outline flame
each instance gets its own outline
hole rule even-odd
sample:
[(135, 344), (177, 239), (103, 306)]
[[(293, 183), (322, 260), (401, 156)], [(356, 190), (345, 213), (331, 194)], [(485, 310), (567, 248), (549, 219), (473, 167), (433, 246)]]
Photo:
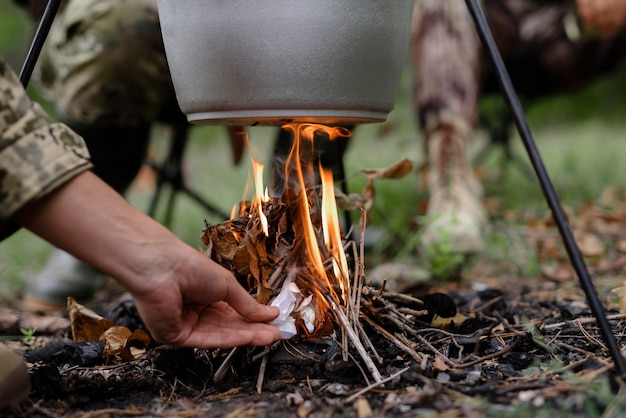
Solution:
[(263, 203), (269, 200), (267, 193), (267, 189), (263, 194), (263, 173), (264, 165), (256, 160), (252, 160), (253, 168), (253, 175), (255, 187), (255, 194), (251, 203), (251, 208), (254, 213), (255, 209), (262, 225), (262, 229), (266, 236), (269, 236), (267, 217), (265, 215), (263, 211)]
[(342, 294), (342, 299), (346, 304), (349, 285), (347, 258), (343, 249), (340, 226), (335, 197), (333, 176), (331, 170), (327, 168), (323, 168), (320, 163), (320, 169), (322, 185), (322, 223), (325, 245), (333, 257), (333, 268), (335, 277), (338, 279)]
[[(347, 307), (350, 287), (347, 257), (343, 249), (341, 230), (335, 196), (333, 175), (331, 170), (322, 166), (316, 159), (313, 146), (316, 134), (326, 135), (330, 140), (351, 134), (344, 128), (334, 128), (313, 124), (289, 124), (282, 127), (291, 131), (294, 139), (292, 147), (285, 161), (283, 177), (286, 187), (283, 198), (293, 211), (292, 227), (297, 240), (301, 240), (300, 245), (293, 245), (293, 251), (302, 251), (296, 258), (300, 264), (295, 266), (295, 283), (302, 293), (301, 302), (306, 301), (316, 308), (315, 322), (315, 331), (311, 332), (301, 319), (297, 328), (309, 337), (327, 333), (330, 302)], [(254, 195), (247, 210), (248, 216), (258, 215), (264, 234), (269, 237), (268, 220), (263, 210), (265, 204), (270, 200), (266, 188), (264, 192), (262, 181), (264, 165), (253, 159)], [(297, 306), (293, 315), (300, 313)], [(340, 291), (340, 297), (336, 292), (337, 287)], [(321, 182), (321, 189), (316, 187)], [(240, 209), (241, 214), (246, 211)]]

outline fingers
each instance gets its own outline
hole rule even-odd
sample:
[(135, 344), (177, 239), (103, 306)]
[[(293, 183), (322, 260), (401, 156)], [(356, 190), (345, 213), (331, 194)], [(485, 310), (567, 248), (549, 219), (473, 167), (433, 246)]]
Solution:
[(228, 348), (242, 346), (266, 346), (271, 344), (280, 339), (280, 332), (277, 327), (264, 324), (252, 324), (247, 330), (236, 330), (225, 328), (196, 329), (190, 334), (188, 339), (181, 346), (195, 347), (200, 349), (223, 348)]
[(237, 346), (263, 346), (268, 345), (280, 339), (280, 332), (277, 327), (263, 323), (247, 321), (232, 308), (224, 302), (219, 302), (207, 308), (199, 317), (191, 333), (182, 344), (202, 348), (225, 348)]
[(211, 302), (215, 302), (222, 300), (229, 305), (244, 318), (250, 321), (257, 322), (269, 322), (279, 316), (279, 308), (260, 304), (238, 283), (233, 275), (227, 270), (223, 268), (222, 273), (223, 294), (213, 293), (215, 297)]

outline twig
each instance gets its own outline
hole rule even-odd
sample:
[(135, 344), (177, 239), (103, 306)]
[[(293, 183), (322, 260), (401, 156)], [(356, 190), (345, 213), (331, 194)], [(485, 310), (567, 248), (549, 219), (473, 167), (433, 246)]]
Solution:
[(469, 310), (469, 314), (475, 314), (479, 313), (483, 311), (494, 304), (502, 300), (504, 296), (500, 295), (488, 301), (482, 305), (476, 308), (473, 308)]
[[(579, 318), (572, 320), (551, 324), (541, 326), (541, 328), (546, 330), (568, 326), (572, 325), (577, 326), (580, 324), (588, 324), (597, 322), (595, 317), (585, 317), (583, 318)], [(616, 314), (612, 315), (607, 315), (607, 320), (615, 320), (626, 319), (626, 314)]]
[[(346, 356), (348, 360), (350, 360), (354, 363), (361, 373), (362, 374), (365, 381), (369, 386), (370, 383), (370, 379), (369, 379), (367, 374), (360, 363), (359, 363), (351, 353), (347, 351), (344, 351), (344, 355)], [(344, 347), (340, 346), (343, 351)], [(335, 342), (337, 342), (335, 338)]]
[(353, 401), (363, 394), (383, 384), (396, 378), (411, 368), (407, 367), (393, 374), (382, 380), (372, 384), (365, 388), (359, 391), (345, 399), (344, 402), (348, 403)]
[(578, 326), (580, 330), (582, 335), (588, 340), (594, 344), (602, 348), (603, 350), (608, 351), (608, 349), (606, 345), (599, 341), (587, 332), (582, 325), (582, 324), (578, 323)]
[(270, 346), (266, 346), (261, 352), (256, 354), (251, 358), (252, 362), (256, 362), (257, 361), (272, 351), (280, 342), (281, 341), (278, 341)]
[(400, 307), (396, 310), (400, 313), (414, 316), (415, 317), (424, 316), (428, 314), (428, 310), (422, 310), (418, 311), (410, 308), (404, 307)]
[(425, 305), (423, 301), (417, 298), (413, 297), (409, 295), (390, 292), (383, 292), (382, 297), (390, 301), (399, 301), (405, 303), (413, 304), (421, 306)]
[(374, 346), (369, 337), (363, 328), (361, 323), (356, 321), (355, 326), (356, 326), (360, 336), (367, 344), (370, 350), (376, 358), (376, 359), (379, 364), (381, 364), (384, 362)]
[(284, 258), (280, 263), (276, 269), (271, 275), (268, 280), (268, 286), (273, 289), (276, 288), (276, 281), (277, 281), (279, 277), (281, 277), (285, 263)]
[(484, 362), (484, 361), (499, 357), (503, 355), (511, 350), (521, 341), (523, 337), (517, 337), (512, 343), (503, 349), (485, 356), (480, 357), (473, 361), (463, 363), (458, 365), (459, 368), (466, 368)]
[(440, 356), (444, 362), (448, 364), (450, 366), (456, 368), (460, 368), (460, 366), (454, 361), (449, 358), (444, 354), (442, 353), (428, 341), (426, 339), (419, 335), (415, 334), (414, 336), (434, 354)]
[(412, 349), (406, 344), (402, 342), (392, 334), (387, 331), (381, 327), (372, 320), (366, 315), (362, 315), (362, 318), (377, 332), (385, 337), (393, 343), (399, 348), (408, 354), (412, 357), (419, 363), (423, 362), (423, 357), (414, 350)]
[(382, 380), (382, 376), (376, 367), (373, 361), (366, 351), (353, 328), (351, 327), (345, 314), (337, 304), (333, 300), (326, 296), (332, 311), (342, 326), (351, 342), (362, 358), (375, 381), (379, 382)]
[(231, 365), (238, 350), (238, 347), (234, 347), (230, 352), (224, 361), (215, 373), (213, 377), (213, 382), (218, 382), (222, 380), (225, 376), (228, 369)]
[(354, 277), (358, 279), (358, 290), (356, 294), (356, 299), (355, 306), (356, 310), (355, 315), (355, 319), (358, 318), (360, 311), (361, 301), (363, 290), (365, 270), (365, 265), (364, 261), (365, 257), (365, 244), (366, 212), (361, 208), (361, 220), (360, 243), (359, 247), (358, 268), (356, 272)]
[(256, 384), (257, 393), (261, 393), (267, 364), (268, 360), (268, 356), (266, 354), (262, 359), (259, 371), (259, 375), (257, 379), (257, 386)]

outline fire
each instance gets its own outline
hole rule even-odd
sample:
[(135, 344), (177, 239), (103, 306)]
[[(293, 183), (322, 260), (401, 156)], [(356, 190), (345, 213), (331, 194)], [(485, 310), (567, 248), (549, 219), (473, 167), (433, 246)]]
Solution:
[(270, 198), (262, 182), (264, 166), (253, 159), (254, 195), (250, 202), (241, 202), (238, 216), (223, 224), (205, 229), (202, 239), (207, 246), (207, 254), (233, 271), (243, 284), (256, 292), (257, 301), (275, 304), (281, 308), (280, 321), (284, 321), (288, 337), (297, 334), (309, 338), (322, 337), (328, 330), (331, 323), (330, 308), (332, 304), (347, 308), (350, 291), (349, 269), (344, 247), (335, 196), (332, 171), (318, 163), (313, 145), (316, 134), (327, 136), (329, 140), (351, 134), (345, 129), (312, 124), (290, 124), (282, 127), (291, 131), (294, 137), (293, 146), (284, 163), (282, 175), (269, 181), (284, 183), (282, 196)]
[(252, 160), (255, 188), (255, 194), (252, 203), (253, 210), (258, 214), (263, 230), (266, 236), (269, 235), (268, 228), (267, 218), (263, 212), (262, 207), (262, 203), (268, 201), (269, 197), (266, 189), (264, 194), (263, 191), (263, 173), (264, 165), (256, 160)]

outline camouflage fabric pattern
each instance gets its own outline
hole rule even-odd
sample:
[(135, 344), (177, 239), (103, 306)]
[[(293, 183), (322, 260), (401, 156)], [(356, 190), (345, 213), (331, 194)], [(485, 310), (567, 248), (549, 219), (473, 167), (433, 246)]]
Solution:
[(38, 80), (45, 90), (47, 98), (55, 103), (60, 114), (87, 125), (134, 126), (151, 123), (158, 119), (163, 109), (176, 101), (161, 36), (156, 0), (67, 0), (55, 20), (40, 62)]
[(19, 229), (11, 220), (14, 214), (28, 203), (44, 196), (65, 183), (78, 174), (91, 168), (88, 152), (83, 139), (63, 124), (53, 122), (40, 106), (30, 101), (16, 75), (8, 65), (0, 58), (0, 240)]

